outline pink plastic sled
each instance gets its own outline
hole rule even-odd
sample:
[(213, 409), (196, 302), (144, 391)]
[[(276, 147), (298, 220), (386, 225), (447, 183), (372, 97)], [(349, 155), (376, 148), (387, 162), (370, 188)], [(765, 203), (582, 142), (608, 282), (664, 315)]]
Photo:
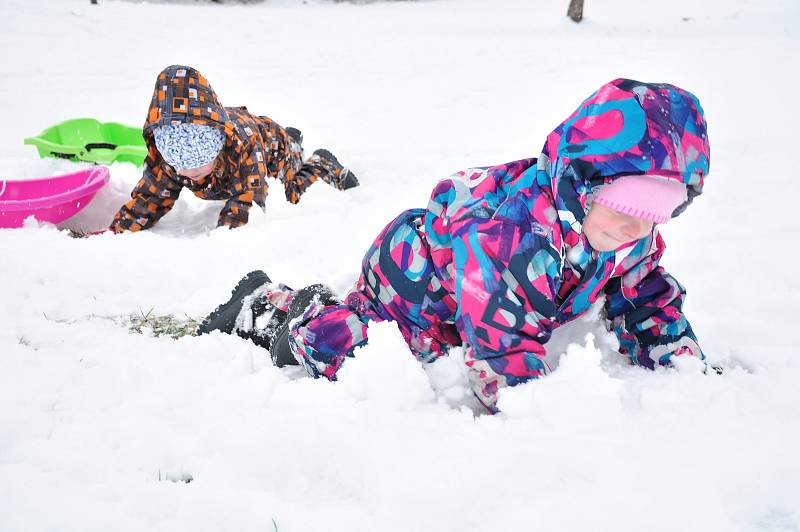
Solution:
[(26, 217), (33, 215), (37, 220), (54, 223), (63, 221), (77, 213), (89, 203), (99, 189), (109, 181), (109, 169), (103, 166), (97, 166), (69, 174), (28, 180), (9, 181), (0, 179), (0, 228), (12, 228), (21, 227)]

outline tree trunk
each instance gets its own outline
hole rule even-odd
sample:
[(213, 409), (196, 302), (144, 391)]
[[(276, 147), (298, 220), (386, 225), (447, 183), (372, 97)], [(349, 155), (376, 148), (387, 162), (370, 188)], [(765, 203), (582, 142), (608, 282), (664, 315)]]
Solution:
[(572, 20), (577, 23), (581, 21), (583, 17), (583, 8), (584, 0), (570, 0), (567, 16)]

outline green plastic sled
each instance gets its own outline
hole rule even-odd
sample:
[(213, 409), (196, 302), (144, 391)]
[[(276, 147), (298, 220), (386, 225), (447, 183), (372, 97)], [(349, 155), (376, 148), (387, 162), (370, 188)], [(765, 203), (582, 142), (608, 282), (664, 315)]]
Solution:
[(85, 161), (101, 164), (109, 164), (113, 162), (131, 162), (141, 167), (147, 154), (147, 149), (143, 138), (141, 129), (112, 122), (102, 123), (90, 118), (80, 118), (65, 121), (50, 127), (37, 136), (26, 138), (24, 144), (36, 146), (41, 157), (53, 157)]

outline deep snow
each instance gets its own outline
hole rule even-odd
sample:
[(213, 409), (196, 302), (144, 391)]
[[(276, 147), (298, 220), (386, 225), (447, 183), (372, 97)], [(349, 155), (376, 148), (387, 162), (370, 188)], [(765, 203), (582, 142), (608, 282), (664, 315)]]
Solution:
[[(670, 530), (800, 530), (800, 374), (797, 198), (800, 188), (792, 166), (798, 111), (793, 102), (798, 79), (800, 7), (796, 1), (587, 1), (584, 22), (575, 26), (564, 17), (567, 1), (463, 0), (357, 5), (279, 0), (250, 6), (176, 5), (74, 0), (6, 0), (0, 7), (0, 90), (4, 119), (0, 132), (0, 177), (14, 179), (65, 173), (82, 165), (37, 157), (21, 140), (58, 121), (80, 116), (142, 124), (156, 74), (169, 63), (190, 64), (205, 73), (225, 105), (241, 105), (303, 130), (307, 150), (326, 146), (357, 172), (364, 186), (344, 194), (317, 183), (297, 206), (287, 204), (275, 182), (266, 213), (252, 212), (250, 225), (235, 231), (213, 229), (220, 204), (185, 195), (152, 232), (76, 240), (51, 225), (0, 232), (0, 531), (99, 530), (226, 530), (283, 531), (336, 530)], [(361, 255), (384, 224), (405, 207), (424, 206), (435, 181), (458, 169), (537, 155), (547, 133), (600, 84), (619, 76), (683, 85), (698, 95), (707, 113), (713, 158), (706, 191), (686, 213), (663, 229), (669, 248), (663, 263), (688, 289), (686, 312), (710, 359), (727, 367), (725, 375), (704, 375), (694, 363), (652, 373), (625, 365), (593, 314), (552, 339), (548, 353), (561, 367), (550, 377), (503, 393), (500, 416), (474, 415), (457, 352), (425, 369), (415, 363), (391, 323), (370, 328), (371, 343), (345, 365), (336, 384), (273, 368), (262, 350), (238, 338), (220, 335), (176, 340), (129, 333), (122, 322), (128, 314), (149, 311), (201, 317), (223, 299), (242, 274), (257, 267), (292, 287), (323, 280), (342, 292), (355, 280)], [(133, 165), (112, 165), (112, 181), (87, 209), (61, 226), (89, 231), (107, 224), (141, 174)]]

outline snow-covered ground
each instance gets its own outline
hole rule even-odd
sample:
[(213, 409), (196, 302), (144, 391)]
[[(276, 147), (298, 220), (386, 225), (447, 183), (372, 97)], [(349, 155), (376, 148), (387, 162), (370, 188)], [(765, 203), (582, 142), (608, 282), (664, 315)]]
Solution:
[[(0, 6), (0, 178), (17, 179), (65, 173), (84, 165), (39, 157), (21, 140), (58, 121), (83, 115), (137, 125), (143, 123), (156, 73), (171, 63), (190, 64), (205, 73), (225, 105), (242, 105), (304, 131), (306, 148), (328, 147), (357, 172), (364, 186), (344, 194), (317, 183), (297, 207), (286, 203), (275, 185), (265, 214), (255, 211), (248, 226), (235, 231), (213, 229), (220, 205), (185, 196), (152, 232), (76, 240), (52, 225), (0, 231), (0, 531), (384, 531), (571, 530), (800, 531), (800, 296), (797, 205), (800, 182), (795, 174), (800, 7), (796, 0), (586, 1), (585, 22), (575, 26), (564, 17), (567, 0), (460, 0), (358, 5), (283, 0), (251, 5), (174, 5), (76, 0), (4, 0)], [(546, 134), (599, 85), (616, 77), (672, 82), (698, 94), (708, 115), (713, 167), (704, 194), (684, 215), (664, 228), (669, 248), (663, 265), (688, 287), (687, 313), (710, 359), (727, 367), (725, 375), (704, 375), (691, 363), (653, 373), (624, 365), (593, 315), (556, 336), (549, 347), (552, 358), (566, 354), (554, 375), (503, 394), (501, 416), (474, 415), (456, 353), (424, 370), (415, 363), (391, 323), (371, 328), (371, 343), (342, 369), (339, 383), (317, 381), (273, 368), (262, 350), (239, 338), (220, 335), (174, 339), (129, 333), (122, 320), (132, 312), (203, 316), (222, 300), (243, 273), (257, 268), (294, 287), (322, 280), (343, 291), (355, 280), (361, 255), (386, 221), (405, 208), (424, 205), (436, 180), (464, 167), (498, 163), (538, 154)], [(134, 165), (112, 165), (110, 183), (85, 210), (62, 226), (90, 231), (106, 225), (140, 176)]]

